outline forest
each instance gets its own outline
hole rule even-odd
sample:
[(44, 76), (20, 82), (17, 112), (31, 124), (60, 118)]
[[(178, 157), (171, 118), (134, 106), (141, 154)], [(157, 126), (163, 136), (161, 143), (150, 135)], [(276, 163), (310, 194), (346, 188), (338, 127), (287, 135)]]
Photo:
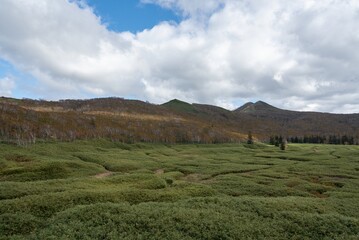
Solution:
[(247, 104), (233, 111), (210, 105), (192, 104), (176, 100), (160, 105), (134, 100), (128, 100), (121, 98), (106, 98), (83, 100), (69, 100), (51, 101), (24, 99), (0, 98), (0, 141), (25, 146), (40, 141), (67, 141), (97, 139), (104, 139), (126, 143), (144, 142), (153, 143), (233, 143), (246, 142), (248, 133), (251, 132), (255, 141), (273, 144), (273, 138), (278, 137), (286, 138), (288, 142), (299, 143), (359, 144), (359, 114), (332, 114), (307, 112), (296, 112), (279, 109), (262, 102)]

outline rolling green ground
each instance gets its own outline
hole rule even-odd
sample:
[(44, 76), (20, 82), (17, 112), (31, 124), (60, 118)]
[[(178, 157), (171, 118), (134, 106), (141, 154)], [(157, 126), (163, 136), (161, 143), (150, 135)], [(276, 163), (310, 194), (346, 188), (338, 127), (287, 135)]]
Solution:
[(21, 148), (0, 143), (0, 239), (359, 239), (359, 146), (310, 145), (290, 145), (287, 151), (282, 151), (275, 147), (261, 144), (251, 145), (228, 144), (224, 145), (189, 145), (123, 144), (104, 141), (80, 141), (71, 143), (40, 143), (27, 148)]

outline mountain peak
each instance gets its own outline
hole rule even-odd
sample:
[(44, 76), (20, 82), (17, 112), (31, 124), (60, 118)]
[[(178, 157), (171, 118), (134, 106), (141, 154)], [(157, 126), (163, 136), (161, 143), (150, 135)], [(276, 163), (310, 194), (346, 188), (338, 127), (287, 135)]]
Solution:
[(258, 101), (254, 103), (253, 102), (249, 102), (245, 103), (245, 104), (234, 111), (235, 112), (249, 112), (266, 111), (278, 110), (279, 109), (265, 102), (261, 101)]
[(177, 99), (173, 99), (161, 105), (163, 106), (170, 109), (182, 112), (195, 112), (194, 106), (191, 104)]
[(260, 100), (256, 102), (255, 105), (270, 105), (265, 102)]
[(263, 109), (277, 109), (277, 108), (265, 102), (261, 101), (257, 101), (254, 105), (256, 109), (257, 107), (258, 111), (260, 107), (261, 111)]
[(173, 99), (169, 101), (163, 104), (163, 105), (172, 104), (186, 104), (191, 105), (189, 103), (182, 101), (178, 99)]
[(254, 104), (253, 102), (248, 102), (246, 103), (240, 107), (233, 111), (236, 112), (244, 112), (252, 107)]

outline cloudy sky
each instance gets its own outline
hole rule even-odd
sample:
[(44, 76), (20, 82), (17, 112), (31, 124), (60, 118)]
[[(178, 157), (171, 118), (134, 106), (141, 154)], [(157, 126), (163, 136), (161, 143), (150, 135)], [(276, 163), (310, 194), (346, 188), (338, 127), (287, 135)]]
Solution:
[(0, 0), (0, 96), (24, 97), (48, 99), (85, 98), (116, 96), (160, 103), (176, 98), (186, 101), (218, 105), (232, 110), (248, 101), (262, 100), (282, 108), (297, 110), (308, 110), (343, 113), (359, 112), (359, 0), (142, 0)]

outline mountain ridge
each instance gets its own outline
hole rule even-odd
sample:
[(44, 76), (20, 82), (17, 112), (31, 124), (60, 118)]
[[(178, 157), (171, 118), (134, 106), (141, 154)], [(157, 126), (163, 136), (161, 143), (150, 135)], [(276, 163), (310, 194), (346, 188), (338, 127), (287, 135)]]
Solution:
[(252, 132), (255, 138), (262, 141), (268, 141), (271, 136), (276, 135), (291, 137), (345, 135), (351, 135), (359, 139), (359, 114), (345, 114), (293, 111), (281, 109), (262, 101), (250, 102), (232, 111), (216, 106), (205, 104), (189, 103), (176, 99), (159, 105), (137, 100), (130, 100), (115, 97), (77, 100), (71, 99), (56, 101), (6, 98), (2, 97), (0, 101), (0, 141), (16, 142), (27, 141), (33, 142), (37, 139), (51, 139), (69, 141), (78, 139), (107, 138), (117, 141), (130, 142), (142, 141), (146, 142), (185, 143), (208, 143), (245, 141), (248, 132)]
[(273, 106), (265, 102), (261, 101), (258, 101), (254, 103), (252, 102), (248, 102), (243, 105), (240, 107), (234, 110), (234, 112), (247, 112), (264, 111), (271, 111), (284, 110)]

